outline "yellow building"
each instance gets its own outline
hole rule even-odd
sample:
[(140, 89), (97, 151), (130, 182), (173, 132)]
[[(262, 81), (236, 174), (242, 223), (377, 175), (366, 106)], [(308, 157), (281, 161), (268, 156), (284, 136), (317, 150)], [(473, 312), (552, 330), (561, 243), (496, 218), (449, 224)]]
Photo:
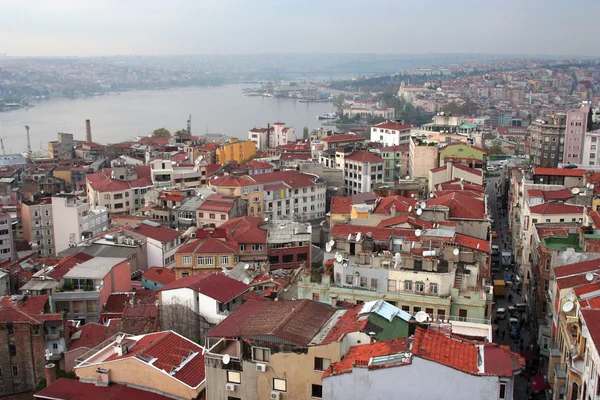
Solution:
[(249, 141), (241, 141), (234, 138), (225, 143), (221, 147), (216, 150), (216, 164), (225, 164), (231, 161), (236, 161), (241, 162), (248, 159), (256, 154), (256, 146), (255, 142)]

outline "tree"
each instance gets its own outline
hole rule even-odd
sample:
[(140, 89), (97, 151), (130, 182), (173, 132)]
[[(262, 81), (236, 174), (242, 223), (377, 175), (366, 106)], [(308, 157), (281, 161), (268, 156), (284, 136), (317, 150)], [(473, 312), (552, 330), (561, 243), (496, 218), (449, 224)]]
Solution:
[(500, 142), (496, 140), (494, 141), (493, 141), (492, 145), (489, 149), (489, 153), (490, 155), (497, 154), (503, 154), (503, 148), (501, 142)]
[(186, 130), (188, 129), (179, 129), (181, 130), (177, 130), (174, 134), (174, 136), (181, 138), (187, 138), (191, 136), (191, 134)]
[(303, 139), (308, 139), (309, 137), (309, 129), (308, 127), (304, 127), (303, 130)]
[(155, 129), (152, 133), (152, 137), (155, 138), (159, 138), (170, 137), (171, 135), (170, 131), (165, 128), (157, 128), (159, 129)]

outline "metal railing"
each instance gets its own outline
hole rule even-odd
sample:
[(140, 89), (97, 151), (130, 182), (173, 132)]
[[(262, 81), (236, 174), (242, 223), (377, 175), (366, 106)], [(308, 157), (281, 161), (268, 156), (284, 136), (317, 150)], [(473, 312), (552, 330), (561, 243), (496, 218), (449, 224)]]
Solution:
[(554, 373), (556, 378), (562, 379), (566, 379), (567, 377), (567, 373), (566, 369), (565, 364), (555, 364), (554, 369)]

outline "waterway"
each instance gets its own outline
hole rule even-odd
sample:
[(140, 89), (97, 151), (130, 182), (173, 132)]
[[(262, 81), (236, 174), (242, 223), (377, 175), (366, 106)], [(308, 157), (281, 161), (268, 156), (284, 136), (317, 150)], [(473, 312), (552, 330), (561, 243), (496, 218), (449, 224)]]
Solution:
[(242, 88), (253, 86), (246, 84), (233, 84), (215, 87), (198, 87), (126, 92), (93, 97), (70, 99), (56, 98), (35, 103), (33, 108), (0, 113), (0, 136), (4, 141), (6, 152), (17, 153), (26, 151), (26, 136), (25, 125), (29, 126), (33, 151), (47, 150), (47, 141), (57, 140), (57, 132), (73, 133), (75, 139), (85, 140), (85, 119), (91, 119), (93, 141), (104, 144), (126, 141), (139, 136), (146, 136), (157, 128), (164, 127), (172, 131), (185, 128), (188, 115), (192, 115), (192, 134), (219, 133), (230, 136), (246, 139), (248, 130), (254, 127), (266, 127), (267, 123), (283, 122), (296, 128), (296, 134), (300, 137), (305, 126), (312, 130), (322, 125), (315, 117), (335, 110), (332, 103), (301, 103), (293, 99), (247, 97), (242, 94)]

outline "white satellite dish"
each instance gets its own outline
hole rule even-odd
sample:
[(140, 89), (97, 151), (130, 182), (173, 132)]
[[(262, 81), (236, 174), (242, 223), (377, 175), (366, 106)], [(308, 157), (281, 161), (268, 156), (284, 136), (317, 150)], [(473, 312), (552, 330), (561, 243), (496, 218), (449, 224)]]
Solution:
[(349, 234), (347, 240), (347, 241), (351, 241), (352, 239), (352, 234)]
[(416, 229), (414, 233), (415, 233), (415, 236), (420, 237), (422, 233), (423, 232), (419, 229)]
[(335, 241), (334, 240), (330, 240), (328, 243), (333, 247), (335, 243)]
[(458, 256), (460, 252), (458, 248), (455, 248), (453, 251), (453, 255), (456, 256)]
[(435, 195), (432, 191), (429, 195), (430, 198), (433, 198)]
[(356, 239), (355, 237), (356, 242), (359, 242), (361, 238), (361, 234), (359, 231), (356, 235)]
[(576, 195), (580, 193), (580, 189), (576, 187), (574, 187), (571, 189), (571, 193), (574, 195)]
[(595, 185), (594, 184), (590, 184), (590, 188), (589, 186), (590, 189), (594, 189)]
[(590, 188), (590, 185), (592, 184), (588, 183), (586, 184), (586, 188)]
[(574, 292), (570, 291), (569, 291), (566, 296), (567, 299), (572, 302), (575, 301), (576, 298)]
[(343, 256), (341, 254), (337, 254), (336, 257), (336, 261), (340, 263), (343, 261)]
[(331, 252), (332, 248), (329, 242), (327, 243), (326, 244), (326, 252)]
[(589, 272), (587, 273), (586, 273), (585, 277), (587, 281), (591, 281), (590, 282), (594, 280), (594, 274), (590, 272)]
[(420, 208), (424, 209), (427, 206), (425, 202), (421, 202), (420, 204)]
[(422, 209), (417, 209), (416, 214), (420, 216), (423, 212)]
[(343, 266), (343, 268), (347, 268), (348, 267), (348, 263), (344, 263)]
[(564, 303), (562, 309), (563, 312), (568, 313), (573, 310), (574, 306), (574, 303), (570, 301), (568, 301)]
[(247, 278), (243, 278), (242, 283), (247, 284), (245, 285), (249, 285), (251, 282), (251, 280), (250, 279), (246, 277)]
[(426, 312), (422, 311), (420, 311), (416, 313), (414, 317), (417, 322), (421, 323), (426, 321), (429, 317), (429, 316)]
[(230, 355), (226, 354), (224, 355), (222, 360), (225, 365), (229, 364), (231, 360)]
[(250, 266), (249, 264), (245, 264), (244, 267), (245, 270), (247, 270), (251, 267)]
[(409, 206), (408, 210), (409, 214), (412, 210), (412, 206)]
[(409, 180), (410, 178), (409, 174), (408, 176), (407, 174), (405, 177), (406, 180)]
[(268, 222), (269, 220), (268, 216), (267, 218), (266, 216), (264, 219), (265, 222)]

